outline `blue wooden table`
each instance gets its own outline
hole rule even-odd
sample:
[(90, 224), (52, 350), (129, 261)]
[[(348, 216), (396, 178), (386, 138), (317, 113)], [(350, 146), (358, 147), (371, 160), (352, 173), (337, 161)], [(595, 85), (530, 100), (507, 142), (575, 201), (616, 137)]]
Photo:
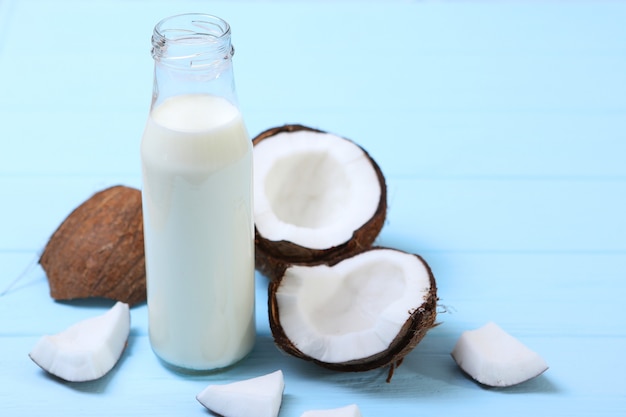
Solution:
[[(358, 404), (364, 416), (626, 416), (626, 41), (626, 3), (617, 1), (536, 2), (412, 1), (146, 1), (0, 0), (0, 291), (20, 277), (0, 299), (0, 416), (179, 416), (208, 415), (194, 397), (208, 384), (230, 382), (283, 369), (286, 386), (280, 417), (297, 417), (308, 409)], [(367, 149), (382, 168), (389, 186), (389, 216), (377, 243), (421, 254), (431, 265), (439, 285), (440, 323), (410, 355), (388, 385), (385, 370), (354, 374), (328, 371), (284, 355), (274, 347), (267, 321), (265, 277), (257, 275), (257, 344), (248, 358), (232, 369), (207, 376), (181, 376), (162, 367), (148, 346), (146, 305), (133, 308), (130, 343), (118, 366), (100, 381), (79, 384), (63, 383), (47, 376), (27, 356), (38, 338), (108, 309), (106, 301), (55, 302), (49, 297), (46, 277), (36, 260), (50, 235), (70, 211), (96, 192), (116, 183), (140, 187), (139, 142), (147, 115), (152, 85), (151, 33), (154, 24), (165, 16), (191, 11), (217, 14), (231, 23), (236, 51), (234, 60), (240, 103), (251, 134), (287, 123), (301, 123), (351, 138)], [(538, 378), (507, 389), (482, 388), (459, 371), (449, 354), (462, 331), (482, 326), (492, 320), (545, 358), (551, 368)]]

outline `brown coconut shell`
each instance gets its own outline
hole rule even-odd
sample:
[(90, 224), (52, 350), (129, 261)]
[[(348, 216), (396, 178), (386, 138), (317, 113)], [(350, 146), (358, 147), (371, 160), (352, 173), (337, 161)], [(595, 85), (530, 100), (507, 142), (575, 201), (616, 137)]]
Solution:
[[(286, 335), (282, 327), (280, 319), (280, 313), (276, 297), (276, 293), (282, 282), (282, 276), (270, 282), (268, 289), (268, 305), (270, 329), (277, 347), (288, 354), (303, 360), (312, 362), (324, 368), (337, 371), (352, 372), (362, 372), (389, 366), (388, 383), (391, 379), (395, 368), (400, 365), (406, 355), (416, 347), (430, 329), (436, 326), (435, 322), (436, 318), (438, 297), (435, 278), (429, 265), (421, 256), (414, 254), (425, 266), (428, 272), (430, 284), (430, 289), (422, 305), (415, 308), (398, 334), (386, 350), (371, 356), (341, 363), (329, 363), (310, 357), (299, 350)], [(375, 247), (367, 250), (376, 250), (388, 248)]]
[(50, 238), (39, 261), (47, 275), (50, 288), (50, 296), (56, 300), (68, 300), (94, 297), (111, 299), (133, 305), (146, 301), (146, 281), (144, 255), (143, 224), (141, 194), (140, 190), (124, 186), (115, 186), (96, 193), (73, 211), (61, 224)]
[[(323, 263), (333, 264), (370, 248), (382, 229), (386, 219), (387, 207), (387, 197), (386, 182), (381, 169), (374, 159), (360, 145), (354, 144), (361, 148), (369, 160), (376, 173), (381, 189), (381, 194), (378, 206), (372, 218), (355, 231), (349, 240), (334, 247), (322, 250), (305, 247), (292, 242), (283, 240), (279, 241), (270, 240), (263, 237), (255, 226), (255, 265), (257, 270), (271, 279), (281, 276), (287, 266), (295, 264), (306, 265), (311, 265)], [(328, 133), (321, 130), (297, 124), (290, 124), (265, 130), (252, 139), (255, 145), (280, 133), (290, 133), (305, 130), (322, 133)]]

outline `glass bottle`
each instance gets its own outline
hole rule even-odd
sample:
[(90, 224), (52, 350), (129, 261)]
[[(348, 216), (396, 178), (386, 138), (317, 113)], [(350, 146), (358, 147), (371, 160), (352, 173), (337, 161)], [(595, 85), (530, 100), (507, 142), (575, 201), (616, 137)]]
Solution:
[(254, 294), (254, 228), (252, 214), (252, 145), (237, 104), (232, 65), (233, 50), (229, 25), (218, 17), (201, 14), (185, 14), (166, 18), (155, 26), (152, 38), (154, 64), (154, 82), (152, 102), (141, 144), (143, 211), (150, 343), (157, 356), (172, 367), (193, 370), (212, 370), (228, 366), (243, 358), (252, 348), (255, 339)]

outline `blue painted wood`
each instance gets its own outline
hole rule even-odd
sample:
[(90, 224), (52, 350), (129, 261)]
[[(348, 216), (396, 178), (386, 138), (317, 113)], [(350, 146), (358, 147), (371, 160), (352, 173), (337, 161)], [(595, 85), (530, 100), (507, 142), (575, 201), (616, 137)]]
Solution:
[[(623, 303), (626, 265), (626, 3), (610, 1), (546, 2), (270, 1), (156, 1), (0, 0), (0, 291), (14, 283), (0, 299), (0, 403), (3, 416), (23, 415), (208, 415), (194, 397), (209, 383), (224, 383), (282, 369), (287, 383), (280, 417), (297, 417), (306, 410), (357, 403), (365, 416), (470, 415), (515, 415), (620, 416), (626, 415), (626, 308)], [(105, 310), (110, 304), (102, 301), (61, 303), (50, 300), (45, 274), (35, 261), (48, 238), (68, 213), (93, 193), (115, 183), (140, 187), (138, 146), (153, 86), (149, 39), (154, 23), (164, 16), (187, 11), (206, 11), (226, 18), (233, 26), (236, 74), (241, 105), (251, 134), (285, 123), (303, 123), (349, 137), (365, 147), (380, 164), (389, 184), (389, 215), (377, 244), (422, 254), (439, 280), (440, 321), (397, 371), (390, 385), (384, 369), (355, 375), (327, 371), (282, 354), (273, 344), (267, 322), (265, 277), (257, 276), (257, 345), (249, 357), (229, 370), (205, 376), (177, 375), (160, 365), (148, 346), (146, 306), (132, 308), (132, 330), (127, 351), (113, 372), (100, 381), (83, 384), (65, 384), (47, 376), (26, 356), (38, 338)], [(545, 357), (551, 368), (540, 377), (510, 389), (488, 389), (477, 385), (458, 370), (449, 354), (461, 332), (493, 320)]]

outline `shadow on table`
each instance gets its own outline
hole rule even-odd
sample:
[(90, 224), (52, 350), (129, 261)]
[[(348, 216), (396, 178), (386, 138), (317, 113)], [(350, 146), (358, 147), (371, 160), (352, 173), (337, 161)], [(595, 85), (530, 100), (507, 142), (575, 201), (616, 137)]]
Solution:
[(559, 388), (549, 379), (549, 371), (537, 377), (522, 383), (508, 387), (490, 387), (477, 382), (459, 368), (452, 358), (450, 354), (456, 340), (456, 336), (442, 332), (432, 332), (412, 352), (407, 355), (401, 365), (395, 370), (392, 380), (387, 384), (360, 384), (359, 389), (369, 391), (373, 394), (379, 393), (384, 396), (400, 396), (445, 397), (456, 396), (460, 393), (474, 391), (478, 388), (482, 392), (491, 392), (511, 395), (518, 394), (552, 394), (559, 393)]
[[(390, 381), (386, 383), (389, 371), (389, 367), (363, 372), (339, 372), (327, 370), (309, 362), (286, 356), (280, 359), (287, 365), (289, 372), (294, 373), (300, 378), (312, 380), (326, 384), (332, 384), (343, 389), (351, 389), (359, 393), (380, 398), (456, 398), (460, 395), (472, 395), (478, 390), (483, 393), (490, 392), (512, 395), (535, 393), (552, 394), (560, 392), (558, 387), (553, 384), (548, 375), (545, 374), (520, 384), (504, 388), (495, 388), (482, 385), (473, 380), (456, 365), (450, 354), (456, 340), (456, 335), (444, 331), (432, 331), (410, 354), (409, 352), (400, 366), (396, 368)], [(271, 340), (263, 340), (262, 343), (272, 343)]]

